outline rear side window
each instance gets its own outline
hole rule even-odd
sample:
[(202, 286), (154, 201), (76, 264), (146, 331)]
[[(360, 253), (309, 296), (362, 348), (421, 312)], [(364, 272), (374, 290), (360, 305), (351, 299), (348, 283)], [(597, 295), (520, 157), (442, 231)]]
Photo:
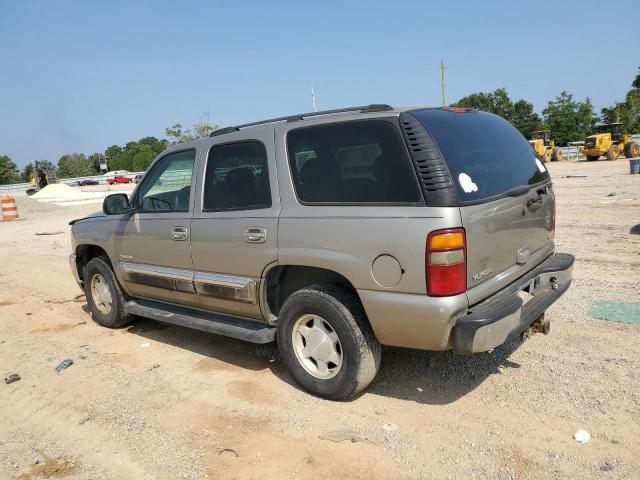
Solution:
[(455, 112), (439, 109), (431, 109), (412, 112), (430, 133), (439, 149), (450, 172), (458, 195), (462, 202), (476, 202), (499, 196), (519, 187), (536, 185), (549, 180), (549, 174), (541, 162), (537, 159), (531, 146), (515, 127), (499, 116), (484, 112)]
[(270, 191), (266, 149), (262, 143), (257, 141), (243, 142), (213, 146), (209, 153), (205, 178), (203, 211), (247, 210), (267, 208), (271, 207), (271, 195)]
[(398, 134), (391, 124), (383, 121), (359, 121), (310, 127), (293, 130), (288, 133), (287, 143), (290, 166), (298, 198), (304, 203), (358, 204), (363, 203), (386, 204), (392, 203), (415, 204), (422, 200), (415, 173), (406, 154)]

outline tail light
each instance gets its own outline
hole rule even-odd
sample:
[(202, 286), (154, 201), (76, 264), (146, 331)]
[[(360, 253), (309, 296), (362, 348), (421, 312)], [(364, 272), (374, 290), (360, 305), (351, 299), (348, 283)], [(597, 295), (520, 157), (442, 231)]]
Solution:
[(426, 253), (425, 257), (426, 269), (427, 293), (431, 296), (449, 296), (463, 293), (466, 289), (466, 245), (465, 232), (463, 228), (457, 228), (432, 231), (427, 238)]

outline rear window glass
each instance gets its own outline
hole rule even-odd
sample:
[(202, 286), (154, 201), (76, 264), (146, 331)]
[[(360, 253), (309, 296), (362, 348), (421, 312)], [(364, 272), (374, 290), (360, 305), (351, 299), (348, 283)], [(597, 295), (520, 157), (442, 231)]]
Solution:
[(547, 180), (550, 176), (543, 164), (537, 159), (531, 146), (515, 127), (499, 116), (484, 112), (454, 112), (438, 109), (431, 109), (412, 112), (429, 131), (441, 152), (450, 172), (459, 197), (464, 202), (473, 202), (501, 195), (512, 189), (524, 186), (538, 184)]
[(421, 193), (418, 186), (416, 176), (396, 130), (389, 123), (382, 121), (359, 121), (303, 128), (290, 131), (287, 138), (288, 153), (297, 196), (304, 203), (416, 203), (421, 201)]

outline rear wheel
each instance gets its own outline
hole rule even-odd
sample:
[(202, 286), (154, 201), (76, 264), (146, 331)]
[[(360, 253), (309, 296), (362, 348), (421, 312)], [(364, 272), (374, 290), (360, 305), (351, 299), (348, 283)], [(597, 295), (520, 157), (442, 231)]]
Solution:
[(620, 153), (617, 145), (612, 145), (609, 149), (606, 155), (607, 160), (612, 161), (616, 161)]
[(352, 294), (339, 286), (318, 284), (297, 291), (286, 300), (278, 316), (277, 341), (282, 360), (298, 383), (309, 392), (327, 399), (344, 400), (355, 396), (372, 382), (378, 370), (381, 354), (380, 346), (366, 318), (364, 311), (357, 298)]
[(84, 268), (83, 275), (83, 280), (86, 298), (93, 318), (97, 323), (105, 327), (112, 328), (119, 328), (131, 322), (132, 318), (126, 313), (124, 308), (126, 300), (118, 284), (110, 265), (105, 257), (103, 256), (91, 259)]
[(639, 156), (640, 156), (640, 145), (639, 145), (635, 142), (629, 142), (625, 147), (625, 156), (628, 158), (633, 158)]
[(544, 163), (548, 163), (550, 162), (552, 157), (552, 153), (550, 148), (546, 148), (545, 152), (541, 159), (543, 162)]
[(555, 147), (553, 151), (552, 161), (563, 161), (563, 156), (561, 148)]

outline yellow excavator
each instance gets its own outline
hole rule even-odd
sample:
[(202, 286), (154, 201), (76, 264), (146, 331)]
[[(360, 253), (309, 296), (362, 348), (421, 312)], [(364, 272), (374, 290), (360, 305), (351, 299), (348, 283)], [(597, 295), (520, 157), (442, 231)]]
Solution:
[(555, 146), (555, 141), (550, 139), (550, 134), (549, 130), (541, 130), (539, 131), (534, 131), (529, 142), (538, 158), (544, 163), (548, 163), (550, 161), (562, 161), (563, 159), (561, 150)]
[(623, 127), (621, 123), (612, 123), (610, 124), (603, 124), (596, 127), (596, 132), (585, 139), (584, 146), (580, 148), (580, 153), (584, 154), (590, 162), (596, 160), (602, 155), (606, 155), (607, 160), (615, 161), (621, 153), (630, 158), (640, 156), (640, 146), (632, 138), (629, 134), (623, 133)]

